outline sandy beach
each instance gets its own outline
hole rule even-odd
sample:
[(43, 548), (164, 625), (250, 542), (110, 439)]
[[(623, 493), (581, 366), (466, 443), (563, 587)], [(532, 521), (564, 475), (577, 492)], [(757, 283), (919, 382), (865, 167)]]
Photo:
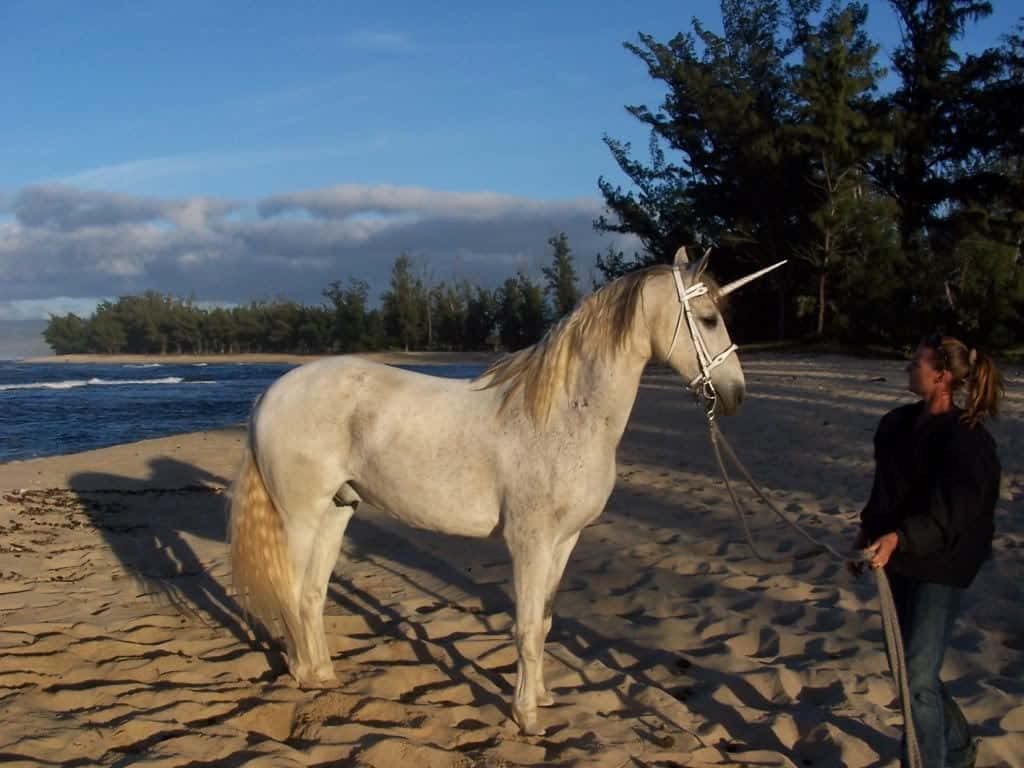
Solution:
[[(467, 540), (403, 528), (364, 505), (351, 524), (328, 596), (326, 626), (339, 685), (327, 691), (301, 691), (293, 685), (276, 650), (255, 642), (232, 597), (225, 539), (225, 493), (240, 455), (243, 427), (151, 440), (84, 453), (0, 465), (0, 762), (13, 765), (282, 766), (339, 765), (433, 768), (484, 766), (821, 766), (896, 766), (902, 721), (885, 654), (873, 579), (856, 579), (826, 557), (766, 565), (750, 554), (711, 455), (701, 414), (674, 375), (653, 367), (645, 377), (619, 453), (618, 483), (603, 516), (584, 530), (562, 582), (544, 664), (556, 706), (540, 711), (545, 736), (521, 736), (508, 717), (515, 672), (508, 556), (500, 539)], [(883, 411), (910, 400), (902, 361), (757, 353), (743, 356), (749, 394), (739, 414), (722, 422), (723, 432), (773, 501), (834, 547), (848, 549), (872, 479), (872, 433)], [(982, 741), (977, 766), (1024, 766), (1024, 376), (1011, 367), (1003, 419), (992, 427), (1004, 466), (994, 557), (968, 592), (945, 665), (946, 682)], [(749, 519), (762, 549), (779, 556), (803, 549), (762, 504), (751, 502)]]

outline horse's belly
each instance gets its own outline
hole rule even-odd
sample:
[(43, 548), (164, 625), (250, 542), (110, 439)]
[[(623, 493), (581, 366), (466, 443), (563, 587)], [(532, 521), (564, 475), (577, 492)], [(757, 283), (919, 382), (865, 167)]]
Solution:
[(449, 534), (473, 537), (484, 537), (490, 535), (498, 526), (500, 518), (499, 506), (496, 500), (489, 498), (490, 494), (469, 494), (461, 489), (441, 491), (436, 487), (425, 487), (401, 489), (377, 489), (354, 482), (352, 483), (365, 501), (397, 520), (409, 526)]

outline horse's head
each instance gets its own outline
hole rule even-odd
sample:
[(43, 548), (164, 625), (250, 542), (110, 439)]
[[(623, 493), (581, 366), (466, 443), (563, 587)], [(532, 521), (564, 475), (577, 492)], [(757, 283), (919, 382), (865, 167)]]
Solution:
[(653, 302), (644, 308), (651, 318), (651, 350), (654, 357), (667, 362), (687, 381), (688, 387), (714, 407), (714, 414), (730, 414), (738, 408), (744, 397), (745, 383), (743, 372), (717, 302), (732, 291), (784, 263), (779, 263), (720, 288), (705, 274), (710, 250), (698, 263), (690, 264), (684, 248), (679, 248), (673, 267), (651, 283), (657, 294), (649, 297)]

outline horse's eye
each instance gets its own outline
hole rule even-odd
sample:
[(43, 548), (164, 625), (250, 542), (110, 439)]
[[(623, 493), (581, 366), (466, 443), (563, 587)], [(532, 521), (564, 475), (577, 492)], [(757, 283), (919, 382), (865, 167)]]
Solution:
[(717, 316), (709, 316), (705, 317), (701, 317), (700, 319), (703, 325), (708, 328), (712, 329), (716, 328), (718, 324), (718, 320)]

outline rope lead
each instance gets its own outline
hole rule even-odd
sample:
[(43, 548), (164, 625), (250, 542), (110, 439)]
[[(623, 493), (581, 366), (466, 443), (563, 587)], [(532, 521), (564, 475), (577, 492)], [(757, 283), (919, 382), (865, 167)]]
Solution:
[[(829, 545), (818, 540), (779, 509), (763, 492), (740, 461), (714, 421), (714, 403), (715, 395), (713, 385), (711, 389), (710, 408), (706, 413), (708, 424), (710, 441), (729, 496), (738, 515), (748, 545), (756, 557), (764, 562), (775, 563), (785, 562), (788, 558), (773, 558), (762, 554), (754, 543), (743, 509), (734, 492), (720, 449), (720, 444), (755, 493), (777, 516), (811, 543), (814, 548), (795, 555), (792, 559), (802, 559), (823, 552), (844, 563), (849, 559)], [(922, 762), (911, 710), (911, 699), (907, 677), (905, 654), (894, 600), (888, 578), (883, 568), (874, 568), (874, 572), (879, 596), (886, 650), (889, 666), (899, 693), (906, 735), (909, 768), (922, 768)], [(867, 559), (867, 555), (862, 550), (861, 559)]]

